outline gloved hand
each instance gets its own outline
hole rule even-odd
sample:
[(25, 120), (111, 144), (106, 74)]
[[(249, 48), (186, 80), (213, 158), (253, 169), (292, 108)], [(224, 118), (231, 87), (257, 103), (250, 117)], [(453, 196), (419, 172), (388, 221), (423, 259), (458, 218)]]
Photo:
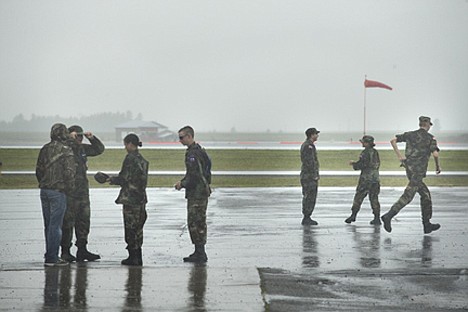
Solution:
[(104, 173), (99, 171), (100, 172), (97, 172), (94, 176), (94, 177), (97, 182), (102, 184), (109, 181), (110, 176)]

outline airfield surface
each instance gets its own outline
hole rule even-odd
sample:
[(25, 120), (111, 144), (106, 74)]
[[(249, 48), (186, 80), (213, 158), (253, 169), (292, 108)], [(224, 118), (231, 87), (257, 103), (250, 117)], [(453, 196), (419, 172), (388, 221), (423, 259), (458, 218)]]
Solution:
[[(222, 188), (214, 190), (208, 206), (208, 262), (205, 266), (183, 263), (182, 258), (193, 251), (185, 225), (186, 217), (184, 193), (165, 188), (148, 188), (149, 202), (147, 206), (148, 218), (144, 231), (143, 267), (126, 267), (119, 263), (126, 255), (121, 207), (113, 202), (119, 193), (117, 188), (91, 190), (92, 214), (89, 250), (101, 254), (102, 260), (95, 262), (74, 264), (59, 268), (45, 268), (43, 264), (44, 242), (39, 190), (0, 190), (0, 311), (118, 311), (400, 311), (466, 311), (468, 307), (466, 292), (468, 288), (468, 188), (431, 188), (434, 206), (433, 222), (443, 225), (440, 230), (429, 235), (423, 235), (418, 197), (393, 220), (393, 233), (387, 233), (383, 228), (369, 225), (372, 215), (366, 198), (356, 223), (343, 223), (349, 213), (355, 188), (320, 188), (314, 218), (319, 222), (318, 226), (301, 227), (301, 188)], [(383, 213), (400, 197), (403, 188), (382, 188), (380, 200)]]

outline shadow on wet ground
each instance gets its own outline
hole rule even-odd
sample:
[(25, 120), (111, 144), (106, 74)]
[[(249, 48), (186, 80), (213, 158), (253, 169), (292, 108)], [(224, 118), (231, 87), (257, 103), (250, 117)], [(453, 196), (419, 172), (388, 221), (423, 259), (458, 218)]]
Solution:
[[(387, 233), (382, 228), (369, 225), (372, 215), (367, 198), (354, 224), (344, 224), (349, 213), (355, 188), (320, 188), (314, 219), (319, 222), (319, 226), (301, 227), (301, 190), (297, 188), (236, 188), (216, 189), (210, 199), (208, 211), (208, 239), (207, 250), (209, 261), (205, 266), (183, 263), (182, 258), (193, 251), (185, 225), (185, 200), (182, 193), (170, 189), (148, 188), (148, 220), (144, 229), (143, 267), (126, 267), (119, 264), (127, 255), (123, 238), (123, 224), (120, 206), (113, 204), (119, 189), (91, 189), (92, 213), (89, 249), (102, 255), (102, 261), (76, 264), (60, 268), (44, 268), (42, 260), (44, 249), (43, 227), (38, 190), (0, 190), (0, 290), (1, 310), (58, 311), (354, 311), (403, 311), (414, 310), (437, 311), (460, 311), (468, 309), (467, 289), (468, 237), (468, 188), (433, 188), (434, 214), (433, 221), (443, 225), (440, 230), (429, 235), (423, 235), (418, 197), (393, 220), (393, 233)], [(384, 212), (401, 196), (402, 188), (382, 188), (380, 200)]]

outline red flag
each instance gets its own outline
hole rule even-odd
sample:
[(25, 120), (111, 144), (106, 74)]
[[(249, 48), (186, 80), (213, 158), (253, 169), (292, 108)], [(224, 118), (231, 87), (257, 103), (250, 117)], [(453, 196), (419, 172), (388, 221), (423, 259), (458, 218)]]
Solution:
[(368, 80), (366, 78), (364, 84), (366, 88), (382, 88), (390, 90), (393, 88), (383, 83), (376, 81)]

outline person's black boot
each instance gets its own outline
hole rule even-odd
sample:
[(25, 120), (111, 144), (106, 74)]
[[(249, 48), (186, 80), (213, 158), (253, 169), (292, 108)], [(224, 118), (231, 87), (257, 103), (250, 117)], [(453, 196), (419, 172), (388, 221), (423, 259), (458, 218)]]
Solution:
[(386, 213), (387, 214), (382, 215), (381, 220), (383, 221), (384, 225), (384, 229), (388, 232), (390, 233), (392, 230), (391, 223), (391, 219), (397, 214), (391, 210)]
[(82, 247), (78, 247), (76, 259), (77, 262), (82, 262), (86, 260), (89, 261), (95, 261), (101, 259), (100, 255), (94, 254), (88, 251), (86, 247), (86, 246)]
[(374, 219), (370, 221), (370, 224), (376, 226), (380, 226), (381, 224), (380, 218), (379, 215), (374, 215)]
[(318, 222), (314, 220), (312, 220), (310, 216), (304, 216), (301, 222), (301, 225), (318, 225)]
[(188, 262), (203, 263), (207, 262), (208, 259), (205, 250), (205, 246), (203, 245), (197, 245), (199, 244), (195, 245), (195, 252), (189, 256), (184, 258), (183, 259), (184, 262)]
[(70, 250), (71, 249), (62, 247), (61, 258), (62, 259), (70, 263), (73, 262), (75, 262), (77, 260), (70, 252)]
[(129, 256), (128, 258), (121, 261), (121, 264), (124, 265), (135, 266), (139, 266), (138, 250), (132, 250), (130, 249), (128, 250)]
[(352, 212), (351, 216), (346, 219), (345, 222), (346, 223), (350, 224), (351, 223), (356, 221), (357, 212)]
[(428, 221), (427, 222), (423, 222), (424, 229), (424, 233), (427, 234), (432, 233), (430, 232), (436, 231), (441, 228), (440, 224), (433, 224)]

